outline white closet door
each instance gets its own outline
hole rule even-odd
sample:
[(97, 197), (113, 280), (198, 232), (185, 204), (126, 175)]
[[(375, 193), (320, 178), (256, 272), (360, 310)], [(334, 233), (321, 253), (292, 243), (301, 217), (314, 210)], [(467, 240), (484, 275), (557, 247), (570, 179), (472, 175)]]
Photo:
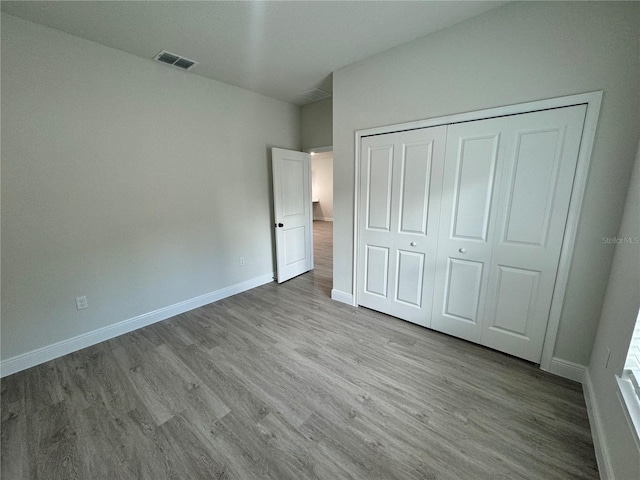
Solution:
[(479, 342), (486, 295), (493, 238), (492, 228), (494, 224), (495, 210), (492, 206), (496, 197), (496, 186), (500, 180), (499, 163), (503, 146), (502, 119), (497, 119), (451, 125), (448, 129), (443, 183), (432, 323), (432, 328), (474, 342)]
[(431, 309), (441, 187), (446, 126), (362, 138), (361, 147), (359, 234), (357, 293), (358, 304), (428, 327)]
[(540, 360), (565, 226), (586, 107), (577, 106), (452, 125), (448, 130), (433, 309), (432, 328), (536, 362)]
[(510, 141), (506, 150), (497, 208), (494, 244), (490, 265), (488, 292), (486, 304), (485, 321), (482, 327), (481, 344), (539, 364), (547, 325), (571, 195), (586, 109), (585, 105), (571, 107), (509, 117), (507, 121)]

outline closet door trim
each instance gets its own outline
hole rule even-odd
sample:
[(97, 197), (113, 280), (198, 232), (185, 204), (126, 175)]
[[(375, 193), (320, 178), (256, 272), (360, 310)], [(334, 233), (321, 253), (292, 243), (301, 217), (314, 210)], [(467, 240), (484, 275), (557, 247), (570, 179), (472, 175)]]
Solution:
[(358, 130), (355, 134), (353, 235), (352, 297), (354, 306), (358, 306), (357, 289), (358, 248), (359, 242), (358, 233), (360, 162), (360, 147), (362, 138), (370, 136), (499, 117), (578, 105), (587, 105), (585, 119), (564, 237), (561, 250), (557, 275), (545, 337), (540, 368), (547, 371), (553, 371), (553, 356), (570, 267), (591, 159), (593, 146), (603, 91), (585, 93), (462, 113), (399, 124)]

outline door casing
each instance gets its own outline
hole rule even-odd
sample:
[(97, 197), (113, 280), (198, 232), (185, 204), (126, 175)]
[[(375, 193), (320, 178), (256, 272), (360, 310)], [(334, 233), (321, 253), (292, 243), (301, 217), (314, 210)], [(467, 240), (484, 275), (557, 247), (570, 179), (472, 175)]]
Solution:
[(355, 159), (353, 231), (352, 304), (358, 306), (357, 290), (358, 247), (359, 243), (358, 232), (360, 165), (360, 145), (363, 137), (465, 122), (578, 105), (586, 105), (587, 108), (566, 225), (560, 256), (540, 365), (541, 370), (549, 371), (552, 367), (553, 352), (556, 341), (566, 289), (570, 265), (574, 250), (577, 231), (591, 159), (603, 91), (594, 91), (585, 93), (517, 104), (445, 116), (399, 124), (384, 126), (355, 131)]

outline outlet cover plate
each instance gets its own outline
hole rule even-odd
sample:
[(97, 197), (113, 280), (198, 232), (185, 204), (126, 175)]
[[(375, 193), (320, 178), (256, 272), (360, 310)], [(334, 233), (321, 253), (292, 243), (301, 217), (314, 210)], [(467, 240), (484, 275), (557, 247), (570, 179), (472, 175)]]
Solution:
[(88, 301), (86, 296), (82, 296), (80, 297), (76, 297), (76, 306), (77, 310), (79, 310), (88, 308)]

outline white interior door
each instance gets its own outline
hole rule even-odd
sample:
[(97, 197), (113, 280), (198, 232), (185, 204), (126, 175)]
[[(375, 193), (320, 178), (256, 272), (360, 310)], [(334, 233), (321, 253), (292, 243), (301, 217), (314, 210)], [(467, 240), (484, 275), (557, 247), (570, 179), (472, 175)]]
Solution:
[(311, 162), (309, 154), (277, 148), (272, 148), (273, 185), (275, 218), (277, 283), (280, 283), (313, 269), (313, 248), (311, 182)]
[(359, 234), (357, 297), (358, 304), (422, 325), (429, 326), (432, 298), (440, 196), (446, 126), (362, 138), (361, 145)]
[(577, 106), (452, 125), (448, 129), (437, 260), (432, 328), (535, 362), (540, 361), (565, 227), (586, 107)]

